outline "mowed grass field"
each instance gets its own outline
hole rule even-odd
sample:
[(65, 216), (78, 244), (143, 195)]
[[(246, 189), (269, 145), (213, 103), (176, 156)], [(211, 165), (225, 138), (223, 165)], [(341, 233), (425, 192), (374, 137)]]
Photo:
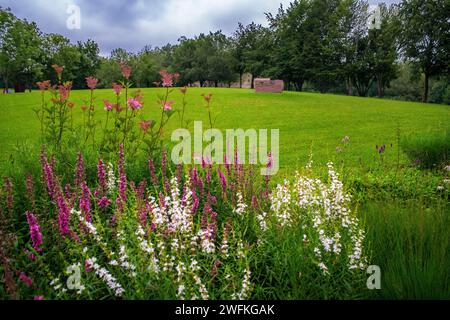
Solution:
[[(384, 144), (388, 146), (383, 159), (388, 162), (397, 161), (397, 134), (399, 129), (401, 135), (420, 135), (432, 130), (444, 130), (450, 122), (450, 110), (448, 106), (376, 99), (307, 93), (286, 92), (282, 94), (257, 94), (252, 90), (239, 89), (189, 88), (187, 95), (186, 120), (203, 120), (204, 128), (208, 128), (208, 117), (201, 93), (212, 93), (213, 114), (216, 119), (214, 126), (220, 129), (280, 129), (280, 162), (281, 174), (289, 174), (306, 163), (311, 152), (315, 163), (322, 164), (335, 159), (337, 155), (336, 149), (345, 135), (351, 138), (344, 155), (347, 165), (379, 161), (375, 146)], [(38, 143), (40, 133), (39, 122), (32, 109), (40, 107), (42, 93), (35, 91), (31, 93), (0, 95), (0, 158), (2, 162), (7, 161), (16, 144), (26, 141), (32, 144)], [(160, 109), (156, 102), (158, 93), (164, 93), (163, 89), (142, 89), (145, 104), (141, 115), (142, 119), (159, 119)], [(106, 113), (103, 109), (103, 99), (115, 100), (112, 90), (95, 90), (96, 118), (104, 120)], [(82, 112), (80, 107), (89, 97), (89, 91), (73, 91), (70, 100), (75, 102), (74, 115), (79, 124), (82, 120)], [(178, 115), (174, 115), (167, 128), (165, 137), (169, 140), (172, 130), (180, 126)], [(181, 93), (175, 88), (170, 99), (175, 101), (174, 109), (181, 109)], [(406, 160), (402, 152), (401, 159)]]
[[(430, 131), (444, 131), (449, 129), (450, 119), (450, 106), (310, 93), (257, 94), (252, 90), (238, 89), (188, 88), (185, 119), (203, 121), (204, 129), (208, 127), (208, 116), (201, 93), (212, 93), (213, 114), (216, 119), (214, 126), (219, 129), (280, 129), (280, 172), (272, 180), (279, 181), (305, 166), (312, 152), (315, 167), (320, 168), (329, 161), (335, 161), (343, 176), (351, 176), (354, 181), (359, 181), (366, 187), (358, 189), (353, 186), (351, 191), (356, 198), (365, 198), (354, 206), (366, 226), (368, 247), (371, 252), (371, 262), (380, 266), (382, 273), (382, 289), (376, 292), (367, 292), (367, 297), (413, 299), (433, 298), (450, 299), (450, 239), (449, 235), (450, 219), (448, 199), (439, 195), (436, 190), (436, 183), (443, 178), (441, 173), (412, 168), (410, 161), (397, 142), (403, 137), (428, 135)], [(40, 142), (40, 124), (33, 111), (41, 105), (41, 92), (35, 91), (31, 93), (0, 95), (0, 176), (4, 175), (14, 157), (37, 157)], [(144, 105), (141, 116), (142, 120), (159, 119), (160, 107), (157, 103), (157, 95), (165, 93), (164, 89), (143, 89)], [(106, 115), (103, 106), (103, 99), (115, 100), (112, 90), (95, 90), (96, 119), (105, 121)], [(89, 91), (73, 91), (69, 100), (75, 102), (74, 113), (76, 125), (84, 120), (80, 106), (89, 99)], [(169, 141), (172, 130), (180, 127), (179, 115), (174, 115), (166, 128), (165, 139)], [(25, 143), (36, 149), (33, 155), (17, 154), (14, 146)], [(175, 100), (174, 108), (181, 110), (182, 94), (175, 88), (169, 100)], [(336, 151), (336, 147), (343, 147), (342, 140), (345, 135), (351, 138), (341, 154)], [(386, 145), (386, 150), (382, 157), (376, 151), (376, 146)]]

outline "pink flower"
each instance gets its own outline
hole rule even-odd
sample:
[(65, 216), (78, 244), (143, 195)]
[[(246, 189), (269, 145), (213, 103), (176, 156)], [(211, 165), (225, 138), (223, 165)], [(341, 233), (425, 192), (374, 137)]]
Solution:
[(63, 84), (65, 85), (61, 85), (59, 86), (60, 102), (62, 103), (66, 101), (69, 98), (70, 92), (72, 88), (72, 84), (71, 82), (67, 82)]
[(132, 68), (130, 66), (123, 62), (122, 62), (120, 63), (119, 63), (121, 70), (123, 76), (128, 80), (132, 72)]
[(91, 192), (85, 182), (83, 182), (81, 186), (82, 192), (80, 196), (79, 203), (80, 210), (84, 213), (86, 221), (91, 222), (92, 222), (92, 219), (90, 213), (90, 202)]
[(155, 172), (155, 168), (154, 163), (152, 159), (149, 159), (148, 164), (149, 169), (153, 185), (157, 186), (156, 185), (158, 184), (158, 180)]
[(127, 102), (129, 109), (136, 110), (138, 110), (142, 108), (142, 103), (137, 99), (130, 98)]
[(113, 105), (108, 101), (110, 100), (104, 100), (104, 104), (105, 108), (103, 108), (107, 111), (111, 111), (113, 109)]
[(159, 72), (162, 78), (162, 83), (163, 87), (172, 87), (173, 85), (173, 81), (178, 79), (181, 76), (177, 73), (173, 74), (169, 73), (167, 70), (163, 70)]
[(91, 77), (86, 77), (85, 80), (86, 78), (86, 83), (89, 89), (94, 90), (96, 88), (98, 81), (97, 79), (90, 76)]
[(209, 103), (212, 97), (212, 94), (211, 93), (207, 95), (206, 94), (202, 94), (203, 98), (204, 96), (205, 101)]
[(33, 213), (27, 211), (26, 214), (27, 221), (29, 225), (30, 235), (33, 244), (33, 248), (38, 252), (42, 251), (41, 245), (42, 247), (43, 243), (42, 235), (40, 231), (40, 227), (36, 218)]
[(153, 123), (153, 121), (151, 120), (145, 121), (145, 120), (140, 122), (140, 127), (145, 134), (146, 134)]
[(13, 185), (11, 180), (9, 177), (5, 177), (4, 180), (4, 189), (6, 192), (6, 203), (9, 211), (12, 212), (13, 212), (14, 208), (14, 202)]
[(64, 69), (64, 67), (62, 67), (56, 64), (53, 64), (52, 67), (55, 71), (56, 72), (58, 77), (61, 77), (61, 75)]
[(28, 286), (32, 286), (33, 282), (33, 280), (27, 276), (24, 272), (20, 272), (19, 279)]
[(99, 186), (101, 189), (102, 194), (106, 192), (107, 188), (106, 177), (106, 172), (104, 163), (102, 159), (99, 159), (98, 162), (97, 169), (98, 175), (97, 173), (99, 184)]
[(174, 103), (174, 101), (166, 101), (168, 102), (163, 103), (165, 102), (162, 102), (163, 108), (164, 111), (171, 110), (172, 110), (172, 106)]
[(124, 147), (122, 143), (119, 147), (119, 157), (118, 161), (119, 177), (119, 197), (121, 201), (125, 201), (127, 200), (126, 189), (127, 181), (125, 169), (125, 168)]
[(81, 109), (83, 112), (87, 110), (88, 107), (85, 105), (81, 105)]
[(115, 95), (120, 95), (120, 94), (123, 89), (122, 85), (115, 83), (113, 83), (112, 88), (113, 86), (113, 91), (117, 94)]
[(92, 261), (91, 263), (90, 259), (86, 259), (88, 260), (85, 260), (85, 271), (88, 273), (92, 271)]
[(58, 221), (60, 234), (64, 237), (70, 234), (69, 221), (70, 223), (70, 212), (67, 204), (63, 197), (60, 194), (57, 199), (57, 204), (59, 211)]
[(51, 87), (50, 80), (45, 80), (47, 81), (37, 82), (37, 84), (38, 86), (41, 91), (45, 91), (47, 89)]
[(34, 296), (34, 300), (39, 301), (44, 300), (44, 296)]
[(106, 197), (105, 196), (101, 198), (98, 203), (99, 208), (102, 209), (110, 205), (111, 205), (111, 201)]

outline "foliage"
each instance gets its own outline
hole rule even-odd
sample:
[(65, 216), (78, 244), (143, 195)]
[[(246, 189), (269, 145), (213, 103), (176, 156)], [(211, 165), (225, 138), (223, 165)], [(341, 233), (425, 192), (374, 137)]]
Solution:
[[(301, 231), (303, 239), (302, 251), (290, 254), (294, 262), (301, 262), (301, 271), (308, 286), (348, 275), (347, 281), (361, 281), (361, 270), (366, 262), (363, 246), (364, 232), (349, 209), (350, 199), (330, 164), (330, 183), (324, 183), (298, 175), (292, 188), (288, 192), (286, 183), (269, 192), (267, 181), (255, 178), (254, 169), (235, 164), (214, 168), (204, 162), (200, 167), (191, 167), (186, 170), (178, 166), (173, 173), (164, 154), (158, 172), (149, 159), (149, 171), (139, 184), (128, 180), (123, 149), (121, 145), (117, 166), (98, 160), (96, 183), (88, 187), (86, 180), (85, 161), (80, 153), (76, 160), (74, 180), (56, 175), (56, 163), (43, 151), (41, 155), (42, 181), (27, 175), (25, 194), (15, 194), (28, 208), (26, 221), (13, 210), (20, 210), (15, 199), (11, 196), (14, 192), (11, 182), (5, 178), (1, 199), (10, 212), (2, 212), (1, 232), (8, 235), (16, 234), (16, 241), (2, 243), (2, 251), (14, 266), (3, 264), (7, 271), (19, 270), (19, 281), (11, 292), (1, 291), (4, 298), (13, 295), (23, 299), (43, 296), (47, 299), (98, 299), (102, 298), (145, 299), (248, 299), (265, 290), (272, 273), (262, 273), (260, 269), (271, 250), (286, 250), (285, 243), (278, 241), (267, 243), (274, 235), (295, 236)], [(309, 289), (301, 287), (296, 280), (292, 291), (282, 288), (287, 296), (295, 298), (309, 295)], [(273, 271), (286, 269), (277, 254), (270, 263), (280, 263)], [(324, 286), (324, 291), (313, 296), (328, 298), (332, 288)], [(332, 207), (323, 206), (328, 200), (332, 202)], [(253, 267), (259, 272), (253, 277)], [(322, 194), (328, 194), (326, 202)]]
[(429, 87), (429, 79), (431, 76), (450, 73), (449, 67), (450, 37), (448, 33), (448, 22), (449, 2), (444, 0), (428, 0), (424, 1), (418, 0), (405, 0), (400, 4), (399, 17), (401, 25), (400, 42), (403, 54), (410, 60), (416, 71), (424, 74), (424, 86), (422, 98), (423, 103), (428, 101)]
[(444, 131), (439, 131), (431, 130), (428, 132), (420, 135), (408, 136), (404, 137), (402, 141), (402, 147), (411, 160), (419, 166), (426, 168), (438, 168), (447, 165), (450, 160), (450, 133), (448, 129)]

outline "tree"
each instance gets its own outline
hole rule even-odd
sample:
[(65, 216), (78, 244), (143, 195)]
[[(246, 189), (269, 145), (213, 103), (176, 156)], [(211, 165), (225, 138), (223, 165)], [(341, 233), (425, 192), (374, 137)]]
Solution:
[(305, 74), (306, 66), (304, 62), (304, 23), (307, 16), (307, 6), (308, 4), (306, 0), (292, 2), (286, 11), (281, 5), (275, 17), (270, 13), (266, 15), (270, 25), (270, 29), (274, 34), (274, 47), (272, 51), (272, 66), (270, 70), (271, 76), (285, 80), (288, 88), (292, 82), (296, 90), (301, 91), (305, 80)]
[(79, 53), (79, 60), (77, 73), (74, 79), (74, 86), (77, 88), (87, 88), (85, 80), (86, 77), (95, 75), (100, 65), (99, 48), (98, 44), (89, 38), (85, 43), (79, 41), (76, 46)]
[(385, 4), (379, 4), (381, 24), (379, 28), (375, 28), (369, 31), (369, 35), (371, 44), (371, 48), (373, 52), (373, 71), (377, 86), (377, 93), (378, 97), (383, 97), (385, 89), (394, 78), (395, 80), (397, 73), (397, 67), (395, 63), (398, 57), (397, 50), (397, 36), (396, 32), (397, 28), (397, 21), (395, 5), (388, 8)]
[(422, 102), (427, 102), (429, 93), (429, 83), (430, 77), (449, 73), (450, 53), (450, 31), (449, 27), (450, 3), (448, 0), (403, 0), (399, 6), (400, 42), (400, 46), (403, 54), (406, 59), (410, 60), (416, 71), (424, 74), (424, 85), (422, 97)]
[(7, 89), (10, 81), (13, 82), (16, 92), (22, 92), (27, 85), (30, 89), (32, 83), (41, 72), (42, 68), (40, 61), (42, 54), (40, 44), (41, 42), (40, 37), (41, 33), (36, 24), (25, 20), (18, 19), (11, 14), (9, 9), (2, 9), (0, 6), (0, 24), (1, 28), (0, 35), (0, 68), (6, 88)]
[(272, 35), (269, 29), (262, 26), (253, 22), (244, 27), (241, 23), (234, 36), (235, 42), (235, 49), (234, 53), (235, 63), (235, 69), (239, 75), (241, 84), (242, 82), (242, 75), (244, 72), (248, 72), (252, 75), (251, 86), (254, 87), (254, 78), (268, 72), (270, 57), (270, 50), (273, 46), (273, 40)]
[(70, 40), (59, 34), (47, 34), (43, 36), (41, 45), (42, 45), (44, 54), (43, 57), (43, 62), (45, 67), (44, 74), (44, 78), (48, 79), (55, 83), (57, 82), (57, 78), (52, 66), (52, 65), (56, 64), (64, 67), (63, 78), (71, 81), (77, 77), (79, 70), (80, 61), (81, 55), (77, 47), (71, 44)]

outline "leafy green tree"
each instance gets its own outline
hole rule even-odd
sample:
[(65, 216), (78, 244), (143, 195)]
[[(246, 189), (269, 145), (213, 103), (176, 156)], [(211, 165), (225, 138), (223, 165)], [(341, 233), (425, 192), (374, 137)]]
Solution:
[(378, 97), (383, 97), (385, 89), (397, 75), (397, 67), (396, 62), (398, 58), (397, 47), (398, 42), (397, 31), (397, 12), (395, 6), (388, 7), (383, 4), (379, 4), (381, 24), (379, 28), (375, 28), (369, 31), (369, 35), (371, 43), (371, 49), (373, 52), (373, 71), (377, 86), (377, 93)]
[(400, 44), (404, 57), (410, 61), (416, 70), (424, 75), (424, 85), (422, 97), (422, 102), (427, 102), (429, 93), (429, 83), (430, 77), (450, 73), (450, 33), (449, 29), (450, 1), (446, 0), (403, 0), (399, 6), (400, 41)]
[(41, 73), (42, 69), (40, 58), (42, 55), (40, 44), (40, 37), (41, 33), (37, 26), (34, 22), (29, 22), (25, 20), (21, 20), (12, 15), (9, 9), (3, 9), (0, 6), (0, 38), (0, 68), (6, 90), (11, 82), (13, 83), (17, 93), (24, 90), (27, 85), (30, 89), (32, 84)]
[(246, 26), (239, 24), (238, 29), (234, 35), (234, 51), (232, 55), (234, 58), (234, 70), (239, 74), (240, 82), (242, 84), (242, 76), (244, 72), (248, 72), (252, 75), (251, 86), (254, 87), (254, 78), (258, 76), (267, 75), (269, 72), (271, 53), (271, 49), (273, 46), (273, 39), (272, 34), (268, 28), (266, 28), (259, 24), (253, 22)]
[(74, 79), (74, 86), (77, 88), (87, 88), (85, 80), (86, 77), (95, 75), (100, 65), (99, 48), (98, 44), (89, 38), (85, 43), (79, 41), (76, 46), (79, 53), (79, 60), (76, 77)]
[(274, 35), (274, 44), (272, 52), (272, 63), (270, 71), (271, 76), (285, 80), (288, 88), (292, 82), (296, 90), (301, 91), (306, 78), (305, 72), (306, 68), (304, 53), (304, 37), (305, 31), (304, 24), (307, 14), (308, 0), (301, 0), (295, 1), (285, 10), (282, 5), (275, 16), (269, 13), (266, 17), (269, 21), (271, 31)]

